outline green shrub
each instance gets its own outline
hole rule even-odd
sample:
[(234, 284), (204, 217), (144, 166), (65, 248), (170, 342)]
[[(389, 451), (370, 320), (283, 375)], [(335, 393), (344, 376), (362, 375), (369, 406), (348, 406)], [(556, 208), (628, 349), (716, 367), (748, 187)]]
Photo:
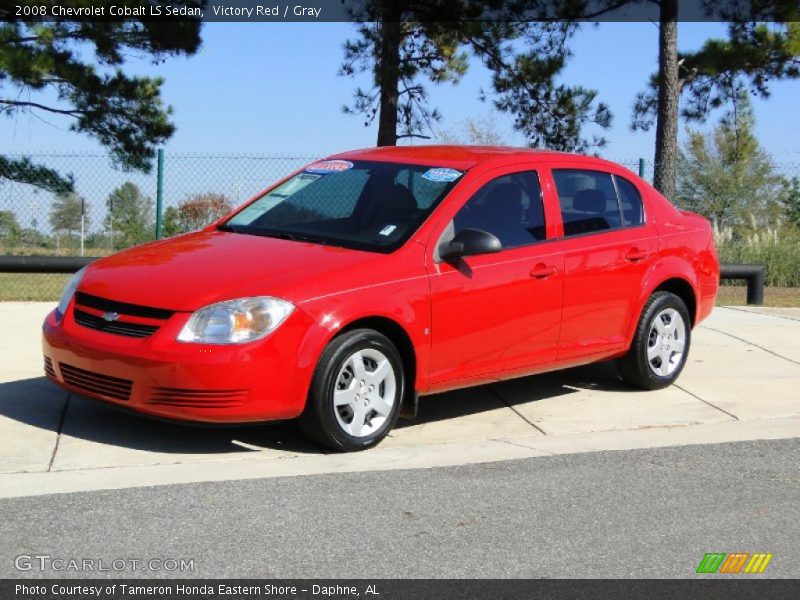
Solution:
[(786, 287), (800, 286), (800, 230), (793, 227), (783, 227), (779, 224), (774, 227), (757, 227), (752, 223), (749, 229), (737, 232), (729, 227), (720, 228), (714, 227), (715, 238), (719, 257), (721, 263), (763, 264), (766, 268), (766, 282), (767, 286)]

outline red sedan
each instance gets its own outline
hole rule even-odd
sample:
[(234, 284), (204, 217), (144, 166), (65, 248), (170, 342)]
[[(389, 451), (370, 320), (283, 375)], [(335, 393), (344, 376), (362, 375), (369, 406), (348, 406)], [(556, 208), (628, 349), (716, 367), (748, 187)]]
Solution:
[(70, 391), (153, 416), (211, 423), (235, 423), (297, 418), (306, 433), (332, 450), (369, 448), (387, 435), (399, 416), (415, 415), (417, 396), (616, 358), (623, 378), (635, 386), (653, 390), (672, 384), (685, 366), (693, 327), (712, 311), (720, 270), (708, 221), (676, 208), (644, 181), (620, 166), (601, 159), (550, 152), (507, 148), (428, 146), (376, 148), (345, 153), (308, 165), (265, 191), (233, 213), (201, 231), (147, 244), (97, 261), (71, 278), (59, 305), (44, 322), (43, 345), (47, 377)]

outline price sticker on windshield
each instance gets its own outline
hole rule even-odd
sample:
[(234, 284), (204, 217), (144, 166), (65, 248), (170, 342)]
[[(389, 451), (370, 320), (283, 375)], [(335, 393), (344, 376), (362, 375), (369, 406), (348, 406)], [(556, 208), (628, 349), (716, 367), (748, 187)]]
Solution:
[(457, 170), (449, 168), (432, 168), (425, 172), (422, 176), (425, 179), (435, 182), (452, 182), (459, 178), (463, 173)]
[(327, 174), (345, 171), (353, 168), (353, 163), (345, 160), (326, 160), (324, 161), (320, 161), (313, 163), (305, 169), (305, 173), (322, 174)]

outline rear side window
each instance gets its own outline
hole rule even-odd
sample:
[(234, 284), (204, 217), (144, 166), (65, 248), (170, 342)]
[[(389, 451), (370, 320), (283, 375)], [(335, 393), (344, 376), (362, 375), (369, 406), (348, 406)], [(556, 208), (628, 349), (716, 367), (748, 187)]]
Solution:
[(622, 221), (617, 194), (611, 174), (593, 171), (566, 169), (558, 169), (553, 172), (563, 220), (565, 236), (576, 235), (620, 228)]
[(627, 180), (621, 177), (615, 175), (614, 179), (617, 186), (624, 225), (629, 226), (642, 224), (644, 220), (642, 198), (635, 186)]

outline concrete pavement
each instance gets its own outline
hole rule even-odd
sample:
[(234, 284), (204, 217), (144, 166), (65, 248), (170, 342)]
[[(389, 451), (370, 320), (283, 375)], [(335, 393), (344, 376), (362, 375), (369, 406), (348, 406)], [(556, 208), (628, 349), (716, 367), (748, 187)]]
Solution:
[(621, 383), (612, 364), (606, 363), (422, 398), (419, 419), (402, 423), (377, 449), (354, 455), (325, 455), (306, 441), (291, 423), (232, 429), (198, 429), (166, 424), (118, 413), (57, 389), (41, 376), (40, 324), (51, 303), (1, 303), (0, 308), (0, 446), (0, 498), (63, 492), (320, 473), (432, 467), (592, 451), (748, 440), (800, 437), (800, 309), (719, 308), (695, 331), (689, 364), (675, 386), (654, 393), (634, 390)]

